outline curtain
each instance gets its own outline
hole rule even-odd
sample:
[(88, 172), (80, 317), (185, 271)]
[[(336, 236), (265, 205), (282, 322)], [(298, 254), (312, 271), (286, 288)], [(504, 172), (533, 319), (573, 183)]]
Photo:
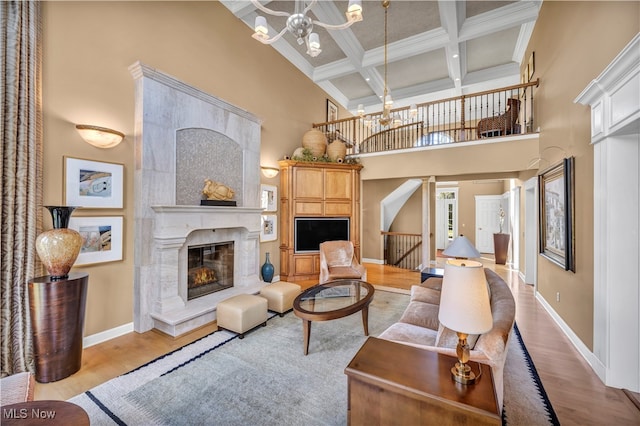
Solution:
[(0, 120), (2, 175), (1, 232), (0, 237), (1, 259), (1, 315), (0, 322), (1, 344), (1, 376), (5, 376), (23, 371), (34, 371), (34, 364), (28, 298), (28, 280), (42, 269), (35, 250), (35, 239), (42, 229), (42, 131), (41, 70), (42, 50), (41, 9), (39, 1), (1, 1), (0, 6), (0, 20), (2, 27), (0, 35), (0, 47), (1, 75), (0, 98), (2, 113)]

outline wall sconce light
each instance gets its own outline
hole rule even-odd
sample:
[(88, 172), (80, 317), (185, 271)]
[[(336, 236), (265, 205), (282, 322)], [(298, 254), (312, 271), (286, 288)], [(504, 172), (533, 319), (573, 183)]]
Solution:
[(112, 129), (89, 125), (76, 124), (76, 129), (87, 143), (99, 148), (111, 148), (117, 146), (123, 139), (125, 135), (122, 133)]
[(261, 166), (261, 171), (263, 175), (267, 178), (273, 178), (277, 176), (279, 172), (279, 168)]

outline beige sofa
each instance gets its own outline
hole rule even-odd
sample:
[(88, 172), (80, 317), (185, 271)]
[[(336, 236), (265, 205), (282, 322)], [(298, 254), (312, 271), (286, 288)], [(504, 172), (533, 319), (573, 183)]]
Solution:
[[(440, 293), (442, 278), (430, 278), (420, 285), (412, 286), (410, 302), (399, 321), (393, 324), (378, 337), (419, 347), (456, 357), (456, 347), (458, 340), (456, 333), (440, 325), (438, 319)], [(515, 319), (515, 302), (511, 291), (505, 282), (493, 271), (485, 269), (490, 295), (490, 301), (493, 319), (493, 328), (480, 336), (468, 336), (468, 343), (471, 348), (470, 355), (471, 360), (487, 364), (492, 367), (497, 397), (500, 409), (502, 409), (503, 395), (503, 371), (506, 358), (508, 341)]]

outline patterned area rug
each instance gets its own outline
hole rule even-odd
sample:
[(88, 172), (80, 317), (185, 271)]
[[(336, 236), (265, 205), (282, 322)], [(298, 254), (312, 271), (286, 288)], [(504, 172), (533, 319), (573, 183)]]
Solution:
[[(334, 321), (313, 323), (308, 356), (302, 354), (302, 322), (291, 312), (283, 317), (272, 316), (265, 327), (260, 327), (240, 339), (230, 332), (218, 331), (117, 378), (111, 380), (69, 400), (83, 407), (89, 415), (92, 425), (201, 425), (205, 424), (228, 425), (347, 425), (347, 380), (344, 369), (364, 342), (360, 313)], [(510, 425), (546, 425), (559, 424), (518, 332), (514, 329), (505, 366), (505, 387), (503, 423)], [(377, 290), (370, 308), (369, 319), (370, 335), (377, 336), (400, 317), (409, 300), (407, 295)]]

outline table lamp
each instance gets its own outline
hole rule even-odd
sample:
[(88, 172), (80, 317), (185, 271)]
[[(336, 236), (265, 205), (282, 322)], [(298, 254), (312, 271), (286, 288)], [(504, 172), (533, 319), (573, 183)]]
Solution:
[(467, 363), (470, 356), (470, 351), (467, 341), (468, 334), (479, 334), (489, 331), (493, 326), (493, 322), (486, 279), (481, 262), (457, 259), (451, 259), (446, 262), (444, 270), (438, 319), (442, 325), (456, 332), (459, 340), (456, 350), (458, 361), (451, 369), (452, 379), (463, 384), (474, 384), (476, 376)]
[(468, 239), (465, 236), (461, 235), (453, 240), (453, 242), (442, 252), (446, 256), (450, 256), (454, 257), (458, 259), (475, 258), (482, 256), (480, 253)]

